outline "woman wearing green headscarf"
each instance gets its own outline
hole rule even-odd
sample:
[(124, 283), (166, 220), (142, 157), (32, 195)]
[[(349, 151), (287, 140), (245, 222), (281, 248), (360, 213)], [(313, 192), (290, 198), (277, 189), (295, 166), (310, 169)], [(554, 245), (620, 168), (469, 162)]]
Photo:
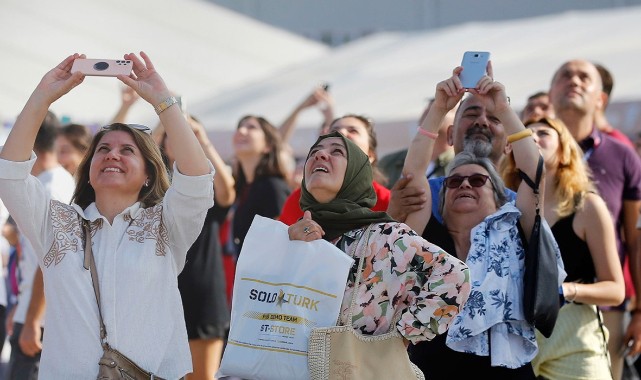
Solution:
[[(363, 334), (376, 335), (386, 333), (398, 312), (401, 316), (396, 328), (406, 340), (414, 343), (430, 339), (446, 331), (449, 324), (459, 312), (469, 295), (470, 288), (468, 268), (464, 263), (419, 236), (406, 225), (395, 221), (384, 212), (376, 212), (369, 210), (377, 200), (372, 184), (372, 172), (368, 157), (361, 149), (337, 131), (320, 137), (310, 150), (305, 165), (300, 204), (305, 213), (303, 218), (289, 227), (290, 240), (310, 241), (322, 238), (334, 244), (356, 260), (347, 279), (340, 317), (341, 323), (346, 325), (359, 259), (365, 258), (360, 286), (357, 295), (356, 308), (353, 312), (352, 327)], [(358, 244), (361, 237), (367, 244)]]

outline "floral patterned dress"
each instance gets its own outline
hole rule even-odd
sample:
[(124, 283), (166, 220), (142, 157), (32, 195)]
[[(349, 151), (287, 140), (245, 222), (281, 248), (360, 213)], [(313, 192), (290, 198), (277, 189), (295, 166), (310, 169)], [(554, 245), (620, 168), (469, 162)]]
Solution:
[[(482, 356), (490, 356), (492, 365), (510, 368), (518, 368), (528, 363), (536, 356), (537, 350), (534, 327), (526, 321), (523, 306), (523, 282), (525, 253), (517, 226), (521, 213), (511, 201), (501, 207), (498, 211), (487, 217), (471, 231), (471, 245), (466, 262), (470, 269), (472, 280), (472, 292), (469, 300), (448, 331), (447, 346), (457, 351), (471, 353)], [(565, 275), (559, 251), (557, 249), (557, 259), (559, 274), (558, 283), (561, 284)]]
[[(365, 261), (352, 320), (353, 328), (367, 335), (378, 335), (387, 333), (394, 318), (400, 312), (400, 319), (396, 327), (402, 335), (413, 343), (430, 339), (445, 332), (456, 315), (460, 312), (470, 293), (469, 270), (463, 262), (422, 238), (404, 223), (393, 222), (375, 224), (347, 232), (335, 241), (336, 245), (356, 260), (350, 272), (341, 309), (341, 323), (346, 325), (359, 263), (359, 258), (364, 257)], [(366, 243), (359, 244), (359, 239), (365, 239)]]

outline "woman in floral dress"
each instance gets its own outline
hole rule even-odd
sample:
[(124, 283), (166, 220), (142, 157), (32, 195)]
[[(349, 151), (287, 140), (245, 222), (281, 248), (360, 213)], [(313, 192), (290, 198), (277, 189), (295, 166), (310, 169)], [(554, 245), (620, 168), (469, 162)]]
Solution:
[[(438, 247), (426, 241), (404, 224), (395, 221), (383, 212), (375, 212), (370, 209), (377, 200), (372, 185), (372, 172), (367, 155), (352, 142), (336, 131), (319, 138), (309, 152), (305, 166), (302, 188), (301, 205), (304, 212), (303, 218), (289, 227), (289, 239), (310, 241), (322, 238), (333, 243), (347, 254), (356, 259), (347, 280), (340, 318), (346, 325), (359, 259), (365, 258), (364, 267), (351, 323), (354, 329), (366, 335), (378, 335), (386, 333), (395, 317), (401, 316), (396, 327), (406, 341), (415, 342), (432, 339), (438, 334), (444, 333), (467, 299), (470, 289), (468, 269), (466, 265)], [(360, 239), (367, 239), (368, 244), (362, 249), (356, 249)]]

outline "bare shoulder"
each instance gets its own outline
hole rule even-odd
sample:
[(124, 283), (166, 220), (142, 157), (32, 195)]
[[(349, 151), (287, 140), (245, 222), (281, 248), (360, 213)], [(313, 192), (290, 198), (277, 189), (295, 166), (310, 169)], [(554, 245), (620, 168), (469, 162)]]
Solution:
[(587, 232), (590, 231), (598, 231), (598, 226), (608, 223), (612, 224), (612, 221), (606, 204), (602, 197), (595, 193), (587, 193), (584, 199), (583, 206), (576, 211), (575, 225), (578, 230)]
[(593, 192), (589, 192), (585, 195), (583, 207), (579, 210), (582, 216), (594, 216), (599, 213), (605, 210), (607, 213), (607, 206), (605, 202), (601, 196)]

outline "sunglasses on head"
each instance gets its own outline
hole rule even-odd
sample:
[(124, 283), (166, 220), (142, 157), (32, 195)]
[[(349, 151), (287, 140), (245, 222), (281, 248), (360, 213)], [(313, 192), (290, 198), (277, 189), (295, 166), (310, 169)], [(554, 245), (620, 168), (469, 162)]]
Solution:
[[(138, 130), (145, 133), (149, 135), (151, 135), (152, 131), (150, 128), (144, 125), (138, 124), (123, 124), (130, 128)], [(113, 125), (109, 125), (101, 127), (101, 130), (113, 130), (115, 125), (111, 124)]]
[(460, 186), (466, 178), (471, 187), (482, 187), (486, 183), (489, 178), (489, 176), (477, 173), (467, 176), (453, 175), (445, 178), (445, 183), (446, 187), (451, 189), (460, 187)]

